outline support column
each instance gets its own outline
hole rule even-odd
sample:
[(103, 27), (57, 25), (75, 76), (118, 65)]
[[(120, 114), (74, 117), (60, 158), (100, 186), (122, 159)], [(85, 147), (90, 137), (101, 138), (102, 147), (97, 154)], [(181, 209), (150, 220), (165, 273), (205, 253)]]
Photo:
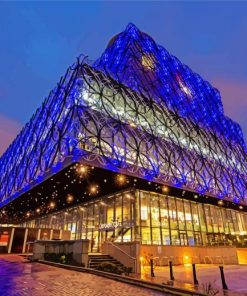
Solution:
[(59, 238), (61, 241), (62, 237), (62, 230), (60, 229)]
[(28, 232), (28, 228), (26, 228), (25, 231), (23, 244), (22, 253), (25, 253), (26, 249), (26, 245)]
[(8, 253), (11, 253), (12, 245), (14, 236), (15, 228), (12, 228), (11, 231), (9, 243), (8, 248)]
[(41, 230), (42, 229), (38, 229), (37, 238), (37, 240), (40, 240)]
[(53, 234), (53, 229), (51, 229), (50, 232), (50, 238), (48, 239), (52, 240)]
[(82, 229), (82, 213), (80, 210), (79, 214), (79, 218), (80, 216), (78, 224), (77, 234), (76, 238), (79, 239), (81, 239)]

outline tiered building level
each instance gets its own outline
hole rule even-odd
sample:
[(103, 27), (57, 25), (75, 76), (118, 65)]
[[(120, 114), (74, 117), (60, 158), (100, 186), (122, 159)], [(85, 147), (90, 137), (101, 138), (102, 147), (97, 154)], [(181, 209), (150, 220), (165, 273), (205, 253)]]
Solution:
[(240, 126), (225, 115), (219, 91), (156, 43), (150, 36), (142, 32), (131, 23), (123, 32), (112, 38), (102, 56), (93, 63), (81, 56), (67, 72), (0, 159), (0, 197), (1, 217), (3, 223), (34, 225), (48, 225), (71, 230), (74, 238), (93, 238), (98, 247), (102, 241), (110, 238), (119, 241), (141, 240), (143, 244), (173, 245), (244, 244), (247, 233), (247, 149)]

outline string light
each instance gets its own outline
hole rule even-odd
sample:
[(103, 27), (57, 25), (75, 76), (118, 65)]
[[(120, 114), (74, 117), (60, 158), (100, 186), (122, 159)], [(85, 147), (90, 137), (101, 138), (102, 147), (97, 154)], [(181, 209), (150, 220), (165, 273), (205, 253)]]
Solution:
[(169, 191), (169, 187), (167, 186), (162, 186), (161, 190), (162, 190), (163, 193), (168, 193)]
[(127, 180), (126, 176), (121, 174), (116, 176), (116, 181), (117, 185), (121, 186), (125, 184)]
[(69, 203), (73, 202), (74, 198), (73, 195), (69, 194), (66, 199), (66, 202)]
[(224, 204), (223, 200), (219, 200), (218, 203), (218, 205), (222, 206)]
[(87, 166), (83, 165), (80, 165), (76, 167), (76, 172), (78, 177), (81, 178), (85, 178), (87, 177), (89, 172), (89, 168)]
[(98, 192), (98, 185), (92, 185), (89, 187), (89, 191), (91, 195), (96, 195)]
[(56, 205), (55, 202), (54, 203), (53, 201), (49, 203), (49, 207), (50, 209), (54, 209)]

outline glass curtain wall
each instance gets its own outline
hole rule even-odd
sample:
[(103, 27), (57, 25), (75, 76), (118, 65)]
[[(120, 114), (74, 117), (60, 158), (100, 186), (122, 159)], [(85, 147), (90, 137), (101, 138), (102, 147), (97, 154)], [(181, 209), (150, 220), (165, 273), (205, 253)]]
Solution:
[(204, 245), (240, 245), (244, 246), (247, 245), (247, 213), (242, 212), (211, 205), (199, 203), (195, 201), (190, 201), (180, 198), (138, 190), (136, 192), (136, 203), (139, 207), (140, 214), (137, 223), (140, 227), (140, 235), (142, 244), (161, 245), (187, 245), (191, 246)]
[(243, 246), (247, 245), (247, 213), (242, 212), (211, 205), (198, 203), (197, 201), (190, 201), (177, 197), (172, 197), (167, 195), (132, 189), (127, 191), (103, 197), (100, 199), (51, 215), (27, 222), (25, 226), (69, 230), (72, 234), (72, 239), (89, 239), (90, 243), (90, 247), (92, 251), (99, 251), (101, 243), (107, 240), (118, 242), (140, 241), (142, 244), (194, 246), (201, 245), (234, 245)]

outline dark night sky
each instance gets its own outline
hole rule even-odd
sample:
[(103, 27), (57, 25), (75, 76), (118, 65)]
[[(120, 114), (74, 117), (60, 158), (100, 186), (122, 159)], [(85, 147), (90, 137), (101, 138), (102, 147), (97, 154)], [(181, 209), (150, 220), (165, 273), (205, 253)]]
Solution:
[(111, 37), (124, 29), (129, 22), (133, 22), (143, 31), (150, 35), (160, 44), (221, 91), (225, 112), (229, 116), (240, 123), (247, 139), (247, 122), (246, 118), (247, 104), (247, 2), (184, 2), (121, 2), (117, 1), (109, 2), (0, 2), (0, 9), (0, 145), (0, 155), (17, 134), (21, 128), (30, 118), (66, 70), (79, 54), (84, 53), (92, 59), (99, 57)]

